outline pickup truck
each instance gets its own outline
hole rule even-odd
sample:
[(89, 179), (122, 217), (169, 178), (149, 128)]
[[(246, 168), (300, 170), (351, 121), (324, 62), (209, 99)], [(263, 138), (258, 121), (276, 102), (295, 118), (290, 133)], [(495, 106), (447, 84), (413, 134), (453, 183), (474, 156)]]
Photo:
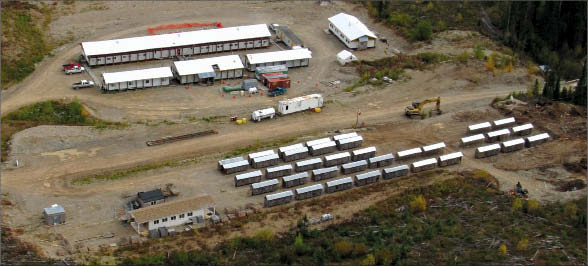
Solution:
[(69, 74), (81, 73), (86, 70), (84, 69), (86, 68), (78, 66), (74, 66), (74, 67), (64, 70), (66, 74), (71, 75)]
[(81, 64), (79, 63), (74, 62), (70, 62), (70, 63), (62, 65), (64, 71), (68, 69), (71, 69), (75, 67), (81, 67)]
[(285, 94), (287, 90), (286, 88), (278, 87), (277, 88), (273, 90), (268, 92), (268, 96), (273, 97)]
[(93, 87), (95, 85), (93, 81), (84, 80), (80, 80), (82, 81), (74, 83), (73, 84), (72, 86), (74, 90), (76, 90), (80, 88)]

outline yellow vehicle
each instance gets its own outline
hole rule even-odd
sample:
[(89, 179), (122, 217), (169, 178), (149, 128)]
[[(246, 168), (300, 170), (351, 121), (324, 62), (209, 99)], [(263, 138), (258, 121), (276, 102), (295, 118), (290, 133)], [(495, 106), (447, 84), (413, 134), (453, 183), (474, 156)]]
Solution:
[(438, 98), (430, 98), (425, 100), (421, 102), (413, 102), (411, 106), (406, 107), (405, 111), (405, 115), (409, 117), (411, 117), (416, 115), (420, 115), (422, 114), (424, 105), (428, 104), (429, 103), (436, 103), (436, 107), (431, 111), (437, 111), (437, 114), (441, 114), (442, 112), (440, 108), (440, 97), (436, 97)]

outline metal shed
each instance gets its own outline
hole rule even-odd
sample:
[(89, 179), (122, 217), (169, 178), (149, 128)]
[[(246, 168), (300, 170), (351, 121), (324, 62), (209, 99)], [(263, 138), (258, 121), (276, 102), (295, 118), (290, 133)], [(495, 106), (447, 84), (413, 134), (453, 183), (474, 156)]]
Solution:
[(270, 179), (272, 180), (268, 180), (261, 182), (251, 184), (251, 191), (252, 195), (257, 195), (272, 192), (276, 190), (277, 190), (279, 182), (278, 179)]
[(49, 225), (54, 225), (61, 224), (65, 223), (65, 211), (63, 207), (57, 204), (54, 204), (50, 206), (52, 207), (44, 208), (44, 219), (46, 224)]
[(331, 138), (327, 137), (325, 138), (324, 138), (313, 140), (306, 142), (306, 146), (309, 147), (311, 147), (320, 144), (327, 143), (332, 141)]
[(367, 169), (368, 164), (366, 160), (360, 160), (362, 161), (357, 161), (345, 164), (342, 165), (341, 169), (343, 173), (344, 174), (348, 174), (363, 171)]
[(520, 139), (509, 140), (511, 141), (506, 141), (501, 143), (501, 152), (506, 153), (515, 151), (520, 150), (525, 148), (525, 142), (523, 138), (518, 138)]
[(327, 142), (319, 144), (312, 146), (310, 146), (310, 152), (312, 156), (316, 156), (324, 154), (333, 152), (336, 150), (337, 146), (335, 142), (334, 141), (331, 141)]
[(296, 162), (295, 165), (295, 171), (297, 172), (301, 172), (305, 171), (319, 168), (322, 166), (323, 162), (321, 158), (314, 158), (308, 160)]
[(326, 167), (328, 167), (336, 165), (340, 165), (349, 162), (351, 159), (351, 154), (348, 152), (341, 152), (343, 153), (339, 153), (331, 155), (325, 156), (324, 165)]
[(355, 176), (355, 185), (357, 186), (361, 186), (377, 182), (381, 176), (381, 171), (379, 170), (374, 170), (376, 171), (371, 171), (366, 173), (360, 174)]
[(250, 172), (241, 174), (235, 176), (234, 181), (235, 179), (235, 187), (252, 184), (261, 181), (262, 174), (261, 170), (258, 170)]
[(302, 159), (307, 158), (309, 155), (309, 151), (308, 147), (304, 147), (304, 146), (298, 149), (288, 150), (283, 153), (283, 157), (284, 161), (288, 162)]
[(375, 146), (372, 146), (361, 149), (355, 150), (352, 153), (352, 160), (355, 161), (362, 160), (366, 160), (370, 158), (375, 156), (376, 152), (376, 148)]
[(521, 136), (532, 134), (531, 133), (534, 127), (533, 126), (531, 123), (529, 123), (522, 125), (513, 127), (512, 130), (513, 134)]
[(409, 173), (409, 166), (407, 165), (402, 165), (398, 166), (390, 168), (385, 168), (383, 171), (383, 179), (389, 179), (397, 177), (407, 176)]
[(439, 158), (439, 166), (442, 167), (453, 165), (461, 163), (462, 157), (463, 157), (463, 153), (461, 152), (456, 152), (454, 153), (447, 154), (445, 155), (441, 155)]
[(303, 172), (299, 173), (283, 177), (282, 179), (283, 181), (282, 186), (285, 188), (301, 185), (305, 184), (307, 181), (309, 176), (307, 172)]
[(278, 148), (278, 153), (283, 159), (284, 152), (289, 150), (293, 150), (305, 147), (303, 143), (298, 143), (296, 144), (295, 144)]
[(293, 194), (291, 190), (281, 192), (277, 193), (268, 195), (265, 196), (264, 201), (264, 207), (269, 208), (267, 207), (272, 207), (278, 205), (286, 204), (292, 201), (293, 197)]
[(400, 160), (405, 160), (409, 159), (414, 158), (422, 154), (422, 149), (419, 147), (415, 148), (402, 151), (397, 152), (397, 159)]
[(274, 153), (269, 155), (258, 157), (253, 158), (252, 163), (253, 168), (262, 168), (271, 166), (276, 165), (279, 163), (279, 155)]
[(533, 147), (540, 144), (544, 143), (548, 141), (550, 137), (548, 133), (543, 133), (532, 136), (530, 136), (525, 139), (526, 147)]
[(516, 122), (514, 117), (510, 117), (508, 118), (502, 119), (493, 121), (493, 128), (496, 129), (502, 128), (509, 127), (513, 126), (515, 123)]
[(359, 136), (358, 135), (356, 132), (350, 132), (352, 133), (341, 134), (333, 136), (333, 140), (335, 141), (347, 138)]
[(507, 139), (510, 135), (511, 133), (509, 129), (508, 128), (504, 128), (504, 129), (499, 130), (486, 133), (487, 136), (486, 141), (490, 143), (498, 141), (503, 141)]
[(497, 155), (500, 151), (501, 150), (501, 146), (498, 144), (494, 144), (490, 145), (479, 147), (476, 150), (475, 154), (475, 158), (479, 159), (482, 158), (493, 156)]
[(470, 134), (483, 133), (488, 131), (491, 130), (492, 126), (489, 122), (484, 122), (482, 123), (471, 125), (468, 126), (468, 129), (467, 133)]
[(260, 152), (250, 153), (248, 156), (250, 162), (252, 162), (254, 158), (259, 157), (261, 157), (269, 155), (275, 154), (275, 151), (273, 150), (265, 150)]
[(312, 181), (318, 181), (335, 177), (338, 175), (339, 169), (337, 166), (332, 166), (334, 167), (323, 168), (312, 170)]
[(284, 165), (283, 165), (271, 168), (267, 168), (265, 178), (267, 179), (280, 177), (285, 176), (291, 174), (293, 168), (292, 165), (288, 164)]
[(431, 155), (436, 154), (443, 153), (443, 150), (446, 146), (444, 142), (434, 144), (425, 146), (422, 147), (423, 153), (425, 155)]
[(461, 145), (464, 146), (468, 146), (470, 145), (482, 143), (485, 139), (485, 138), (484, 134), (476, 134), (478, 135), (474, 135), (461, 138)]
[(324, 188), (322, 184), (317, 184), (309, 186), (308, 186), (296, 189), (295, 190), (295, 199), (298, 200), (302, 200), (310, 198), (319, 196), (321, 195)]
[(375, 168), (387, 166), (392, 164), (395, 158), (393, 153), (389, 153), (387, 154), (386, 154), (374, 157), (368, 159), (369, 167), (370, 168)]
[(412, 172), (415, 173), (423, 171), (430, 170), (436, 168), (437, 163), (437, 159), (435, 158), (429, 158), (431, 159), (427, 159), (419, 161), (412, 163), (411, 168)]
[(280, 26), (276, 28), (276, 39), (285, 43), (288, 48), (292, 49), (295, 46), (303, 46), (304, 44), (302, 40), (297, 36), (286, 26)]
[(102, 90), (109, 91), (129, 90), (146, 88), (162, 86), (166, 86), (170, 84), (170, 80), (173, 76), (170, 67), (157, 67), (159, 68), (154, 68), (115, 72), (102, 74), (102, 81), (103, 83)]
[(306, 48), (298, 49), (277, 51), (271, 52), (251, 54), (246, 54), (245, 64), (246, 68), (250, 71), (254, 71), (258, 67), (280, 65), (285, 65), (289, 68), (296, 67), (308, 66), (309, 62), (312, 57), (312, 54), (310, 50)]
[(221, 170), (223, 169), (223, 165), (231, 163), (246, 160), (241, 156), (237, 157), (236, 157), (220, 160), (218, 162), (218, 169)]
[(241, 161), (238, 161), (230, 163), (224, 164), (222, 165), (224, 174), (230, 174), (244, 171), (248, 169), (249, 167), (249, 162), (245, 160)]
[(348, 138), (341, 139), (336, 141), (337, 147), (339, 150), (343, 150), (356, 148), (361, 146), (363, 142), (363, 137), (361, 136), (357, 136)]
[(327, 182), (326, 181), (325, 192), (327, 193), (331, 193), (344, 190), (351, 189), (353, 186), (353, 179), (350, 177), (346, 177), (339, 179)]
[(244, 67), (239, 56), (237, 55), (226, 55), (228, 56), (223, 56), (190, 60), (173, 62), (172, 69), (175, 77), (181, 84), (196, 83), (208, 83), (212, 80), (218, 80), (238, 78), (243, 77), (243, 71)]

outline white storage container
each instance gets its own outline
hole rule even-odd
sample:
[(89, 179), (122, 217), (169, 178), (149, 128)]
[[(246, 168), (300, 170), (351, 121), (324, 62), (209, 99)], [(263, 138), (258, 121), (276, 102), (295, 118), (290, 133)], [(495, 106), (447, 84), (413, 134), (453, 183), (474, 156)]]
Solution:
[(323, 106), (323, 99), (322, 95), (318, 94), (313, 94), (280, 101), (278, 103), (278, 112), (283, 115), (311, 109)]

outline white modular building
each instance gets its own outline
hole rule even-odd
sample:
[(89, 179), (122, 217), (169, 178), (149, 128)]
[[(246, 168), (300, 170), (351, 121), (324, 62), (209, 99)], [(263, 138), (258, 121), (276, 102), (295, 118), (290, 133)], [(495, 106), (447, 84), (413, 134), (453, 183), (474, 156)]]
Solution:
[(284, 65), (289, 68), (296, 67), (308, 66), (309, 62), (312, 57), (312, 53), (308, 48), (298, 49), (277, 51), (271, 52), (251, 54), (246, 54), (245, 67), (250, 71), (255, 71), (257, 67), (271, 66), (278, 65)]
[(376, 152), (376, 148), (375, 146), (371, 146), (366, 148), (355, 150), (352, 153), (352, 160), (355, 161), (362, 160), (366, 160), (370, 158), (375, 156)]
[(264, 207), (269, 208), (267, 207), (272, 207), (277, 205), (286, 204), (292, 201), (293, 195), (294, 195), (291, 190), (286, 190), (288, 191), (285, 191), (273, 194), (267, 195), (264, 198)]
[(261, 48), (269, 47), (271, 34), (265, 24), (252, 25), (232, 27), (165, 34), (150, 36), (144, 36), (110, 40), (87, 42), (81, 42), (82, 55), (90, 66), (114, 64), (159, 59), (163, 59), (172, 58), (176, 56), (187, 56), (205, 54), (227, 51)]
[(324, 188), (322, 184), (316, 184), (314, 185), (308, 186), (296, 189), (295, 190), (295, 199), (297, 200), (301, 200), (319, 196), (321, 195)]
[(357, 186), (361, 186), (377, 182), (381, 176), (381, 171), (379, 170), (376, 170), (365, 173), (356, 175), (355, 178), (355, 185)]
[(519, 135), (520, 136), (532, 134), (531, 133), (534, 127), (533, 126), (531, 123), (528, 123), (523, 125), (513, 127), (512, 130), (513, 134)]
[(468, 126), (468, 133), (470, 134), (481, 133), (489, 131), (492, 127), (492, 125), (488, 122), (484, 122), (482, 123), (471, 125)]
[(330, 167), (332, 166), (339, 165), (347, 163), (351, 160), (351, 154), (348, 152), (341, 152), (343, 153), (339, 153), (326, 156), (325, 157), (324, 163), (325, 167)]
[(411, 149), (410, 149), (397, 152), (397, 156), (398, 160), (402, 160), (414, 158), (422, 154), (422, 149), (419, 147)]
[(344, 13), (340, 13), (329, 18), (329, 30), (342, 42), (349, 48), (361, 50), (369, 48), (375, 47), (377, 36), (364, 25), (360, 20), (353, 16)]
[(524, 147), (525, 149), (525, 140), (522, 138), (518, 138), (520, 139), (515, 139), (508, 141), (502, 142), (501, 145), (501, 152), (511, 152), (523, 149)]
[(359, 172), (366, 170), (368, 166), (367, 160), (359, 160), (361, 161), (356, 161), (345, 164), (344, 163), (341, 167), (342, 172), (347, 175), (348, 174), (352, 173)]
[(359, 135), (355, 132), (352, 132), (350, 133), (341, 134), (333, 136), (333, 140), (335, 141), (347, 138), (355, 137)]
[(394, 160), (395, 157), (394, 157), (393, 153), (388, 153), (390, 154), (386, 154), (374, 157), (368, 159), (369, 167), (370, 168), (375, 168), (387, 166), (392, 164)]
[(498, 129), (500, 128), (509, 127), (514, 125), (516, 121), (514, 117), (511, 117), (503, 119), (493, 121), (493, 128)]
[(170, 67), (157, 67), (159, 68), (154, 68), (115, 72), (102, 74), (103, 84), (102, 89), (106, 91), (112, 91), (136, 89), (155, 87), (162, 86), (166, 86), (170, 84), (170, 80), (173, 76)]
[(173, 62), (172, 67), (174, 76), (181, 84), (196, 83), (206, 83), (212, 80), (216, 80), (237, 78), (241, 78), (243, 75), (243, 69), (244, 67), (240, 58), (238, 55), (229, 55), (223, 56), (216, 57)]
[(547, 133), (542, 133), (536, 135), (530, 136), (526, 138), (525, 139), (525, 146), (527, 147), (531, 147), (547, 142), (550, 138), (549, 134)]
[(408, 165), (402, 165), (394, 167), (390, 168), (387, 168), (383, 170), (383, 179), (389, 179), (397, 177), (407, 176), (409, 172), (409, 168)]
[(423, 171), (430, 170), (435, 168), (437, 164), (437, 159), (435, 158), (431, 158), (429, 159), (423, 160), (412, 163), (411, 168), (412, 172), (415, 173)]
[(358, 60), (357, 57), (350, 52), (346, 50), (343, 50), (337, 54), (337, 61), (343, 66), (348, 63), (353, 61), (357, 61)]
[(321, 167), (323, 163), (322, 159), (320, 158), (315, 158), (307, 160), (296, 162), (295, 167), (295, 171), (298, 172), (302, 172), (304, 171), (316, 169)]
[(237, 157), (236, 157), (220, 160), (218, 162), (218, 169), (221, 170), (223, 169), (223, 165), (240, 161), (244, 161), (245, 159), (241, 156)]
[(485, 138), (484, 134), (477, 134), (475, 135), (469, 136), (461, 138), (461, 142), (462, 146), (466, 146), (475, 144), (483, 142), (486, 138)]
[(316, 145), (332, 141), (331, 138), (327, 137), (325, 138), (324, 138), (313, 140), (306, 142), (306, 146), (309, 147), (315, 146)]
[[(283, 115), (311, 109), (323, 106), (323, 98), (321, 94), (309, 94), (311, 95), (302, 96), (290, 99), (284, 100), (278, 102), (278, 112)], [(311, 146), (308, 143), (307, 146)]]
[(422, 147), (423, 154), (426, 155), (430, 155), (440, 153), (442, 153), (443, 150), (446, 146), (444, 142), (440, 142), (440, 143), (433, 144), (425, 146)]
[(462, 157), (463, 157), (463, 153), (461, 152), (456, 152), (454, 153), (447, 154), (445, 155), (441, 155), (439, 158), (439, 166), (442, 167), (453, 165), (461, 163)]
[(479, 159), (497, 155), (500, 151), (501, 150), (501, 146), (498, 144), (494, 144), (490, 145), (479, 147), (476, 150), (475, 154), (475, 158)]

